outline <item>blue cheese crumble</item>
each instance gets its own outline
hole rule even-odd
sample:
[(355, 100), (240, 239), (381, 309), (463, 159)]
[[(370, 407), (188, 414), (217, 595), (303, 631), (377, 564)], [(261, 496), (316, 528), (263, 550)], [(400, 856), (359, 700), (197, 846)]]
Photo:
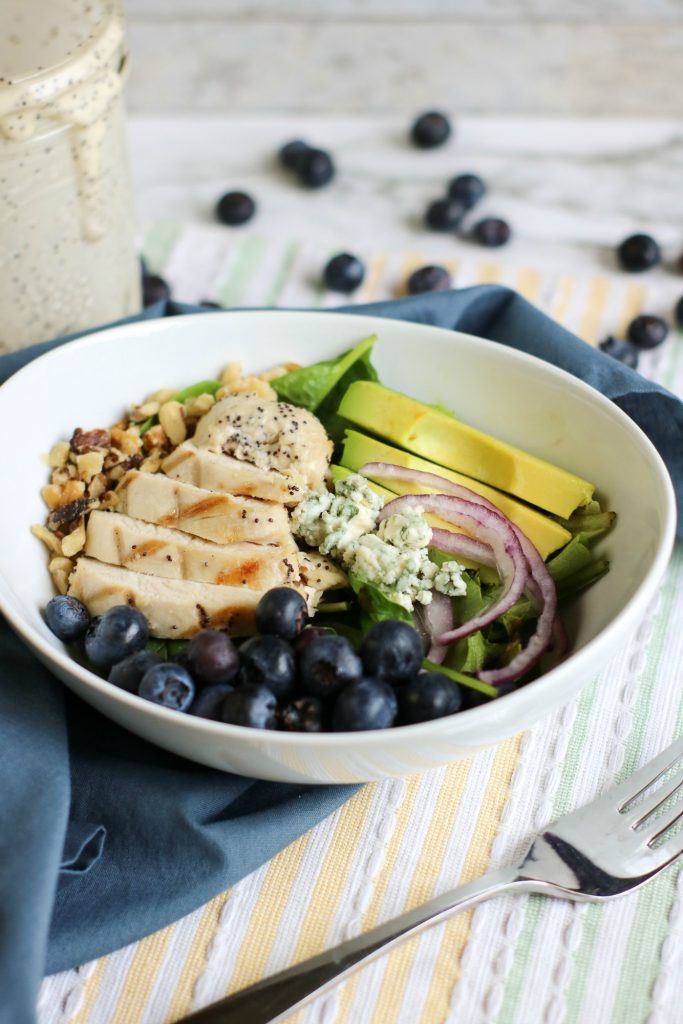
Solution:
[(432, 532), (420, 509), (397, 513), (376, 524), (384, 501), (358, 473), (335, 482), (335, 493), (324, 490), (309, 492), (294, 510), (291, 523), (293, 532), (307, 544), (330, 556), (360, 578), (379, 587), (391, 600), (412, 611), (415, 601), (424, 605), (431, 603), (433, 588), (449, 596), (461, 596), (466, 589), (461, 566), (455, 561), (446, 562), (440, 567), (430, 560), (428, 550)]

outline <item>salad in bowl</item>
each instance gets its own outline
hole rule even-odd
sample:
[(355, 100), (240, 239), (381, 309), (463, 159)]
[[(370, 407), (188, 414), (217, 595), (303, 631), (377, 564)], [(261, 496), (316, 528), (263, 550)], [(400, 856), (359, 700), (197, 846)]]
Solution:
[[(509, 735), (568, 698), (598, 669), (636, 622), (665, 565), (673, 534), (673, 503), (664, 466), (643, 434), (602, 396), (552, 366), (489, 342), (430, 327), (345, 315), (270, 312), (189, 317), (167, 323), (127, 325), (65, 346), (15, 374), (0, 395), (0, 426), (29, 388), (46, 413), (30, 430), (34, 464), (21, 459), (23, 479), (32, 479), (36, 498), (2, 515), (22, 525), (20, 542), (0, 559), (0, 597), (11, 622), (55, 673), (102, 711), (154, 742), (207, 764), (265, 778), (341, 782), (404, 774), (453, 760)], [(615, 444), (629, 445), (631, 473), (627, 481), (609, 456)], [(78, 380), (77, 400), (64, 404), (51, 392), (58, 381)], [(23, 551), (34, 572), (16, 573)], [(50, 468), (40, 469), (38, 443)]]

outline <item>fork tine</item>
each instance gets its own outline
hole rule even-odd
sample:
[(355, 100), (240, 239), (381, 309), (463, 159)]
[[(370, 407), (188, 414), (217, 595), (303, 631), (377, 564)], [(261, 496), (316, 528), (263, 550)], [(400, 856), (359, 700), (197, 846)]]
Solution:
[[(683, 854), (683, 830), (678, 833), (652, 850), (653, 855), (659, 858), (661, 867), (666, 866)], [(677, 817), (683, 816), (683, 811)], [(652, 842), (658, 837), (653, 837)]]
[[(683, 768), (643, 800), (638, 802), (631, 810), (624, 812), (623, 816), (626, 823), (634, 828), (638, 828), (656, 810), (668, 799), (683, 787)], [(659, 817), (653, 824), (660, 823)]]
[[(658, 818), (656, 831), (648, 838), (647, 845), (652, 846), (657, 839), (683, 817), (683, 808), (679, 808), (666, 819)], [(677, 835), (671, 839), (680, 839)]]
[(656, 781), (683, 756), (683, 735), (652, 760), (643, 766), (622, 783), (608, 791), (600, 800), (609, 800), (611, 805), (616, 799), (618, 811), (622, 809)]

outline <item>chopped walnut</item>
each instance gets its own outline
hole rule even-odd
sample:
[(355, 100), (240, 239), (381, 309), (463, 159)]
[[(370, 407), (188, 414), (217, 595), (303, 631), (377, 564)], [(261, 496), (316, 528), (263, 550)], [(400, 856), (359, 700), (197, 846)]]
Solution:
[(31, 527), (31, 531), (38, 539), (42, 541), (53, 554), (61, 555), (62, 551), (61, 541), (56, 535), (41, 524), (36, 524)]
[(220, 378), (221, 383), (227, 386), (235, 382), (241, 378), (242, 374), (241, 364), (238, 362), (229, 362), (221, 373)]
[(70, 444), (66, 441), (60, 441), (53, 446), (49, 454), (48, 460), (50, 466), (56, 469), (64, 466), (68, 459), (70, 450)]
[(64, 556), (69, 557), (74, 556), (84, 548), (86, 539), (86, 531), (84, 518), (82, 516), (79, 522), (75, 529), (62, 539), (62, 551)]
[(51, 560), (48, 567), (56, 589), (61, 594), (66, 594), (68, 589), (68, 582), (73, 566), (69, 558), (60, 556)]
[(187, 399), (184, 403), (185, 411), (188, 418), (198, 418), (204, 415), (215, 404), (215, 400), (214, 396), (208, 393), (202, 393), (201, 395)]
[(71, 451), (77, 454), (83, 454), (98, 448), (107, 448), (111, 443), (111, 435), (109, 430), (105, 429), (95, 429), (88, 431), (84, 431), (80, 428), (76, 428), (72, 436), (70, 444)]
[(113, 445), (125, 454), (130, 455), (140, 450), (142, 441), (137, 430), (127, 429), (125, 430), (117, 427), (112, 429), (111, 436)]
[(182, 443), (186, 438), (187, 434), (187, 430), (185, 422), (185, 413), (184, 406), (180, 403), (174, 400), (170, 400), (162, 405), (159, 411), (159, 416), (160, 424), (172, 445), (176, 446)]
[(79, 478), (84, 482), (88, 483), (97, 475), (102, 471), (105, 453), (102, 451), (95, 451), (76, 456), (76, 463)]
[(166, 447), (168, 443), (168, 438), (163, 428), (160, 424), (150, 428), (144, 435), (142, 439), (143, 446), (146, 451), (150, 452), (154, 449)]

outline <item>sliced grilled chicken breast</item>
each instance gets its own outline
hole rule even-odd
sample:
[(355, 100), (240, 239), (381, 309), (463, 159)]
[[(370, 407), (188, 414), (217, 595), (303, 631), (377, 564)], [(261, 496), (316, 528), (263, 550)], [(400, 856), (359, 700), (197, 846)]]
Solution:
[(265, 400), (252, 392), (227, 396), (219, 401), (199, 420), (193, 439), (194, 445), (198, 448), (222, 453), (266, 471), (276, 471), (305, 492), (322, 486), (332, 452), (332, 443), (318, 419), (307, 410), (282, 402)]
[(242, 586), (226, 586), (182, 580), (163, 579), (138, 573), (125, 568), (105, 564), (88, 557), (80, 557), (70, 578), (68, 593), (82, 601), (92, 616), (99, 615), (116, 605), (129, 604), (139, 609), (147, 620), (151, 636), (161, 638), (186, 639), (205, 628), (218, 628), (235, 635), (249, 635), (255, 631), (254, 618), (256, 606), (263, 592)]
[(346, 576), (332, 560), (316, 551), (305, 552), (297, 551), (297, 560), (302, 584), (319, 591), (342, 588), (348, 585), (348, 580)]
[(119, 513), (94, 510), (89, 516), (86, 532), (85, 554), (102, 562), (125, 567), (137, 572), (169, 579), (189, 580), (214, 584), (247, 587), (260, 590), (298, 581), (298, 552), (293, 542), (287, 545), (260, 545), (247, 542), (227, 545), (221, 545), (195, 538), (176, 530), (157, 526)]
[(120, 510), (129, 516), (162, 526), (174, 528), (201, 538), (223, 544), (249, 542), (262, 544), (273, 543), (289, 544), (291, 539), (286, 510), (281, 504), (208, 491), (170, 478), (159, 473), (152, 474), (130, 471), (120, 485), (119, 493), (122, 497)]
[(161, 469), (170, 477), (212, 491), (230, 493), (236, 495), (245, 495), (287, 504), (296, 504), (303, 496), (304, 491), (281, 473), (262, 469), (224, 454), (197, 448), (191, 440), (181, 445), (163, 461)]

